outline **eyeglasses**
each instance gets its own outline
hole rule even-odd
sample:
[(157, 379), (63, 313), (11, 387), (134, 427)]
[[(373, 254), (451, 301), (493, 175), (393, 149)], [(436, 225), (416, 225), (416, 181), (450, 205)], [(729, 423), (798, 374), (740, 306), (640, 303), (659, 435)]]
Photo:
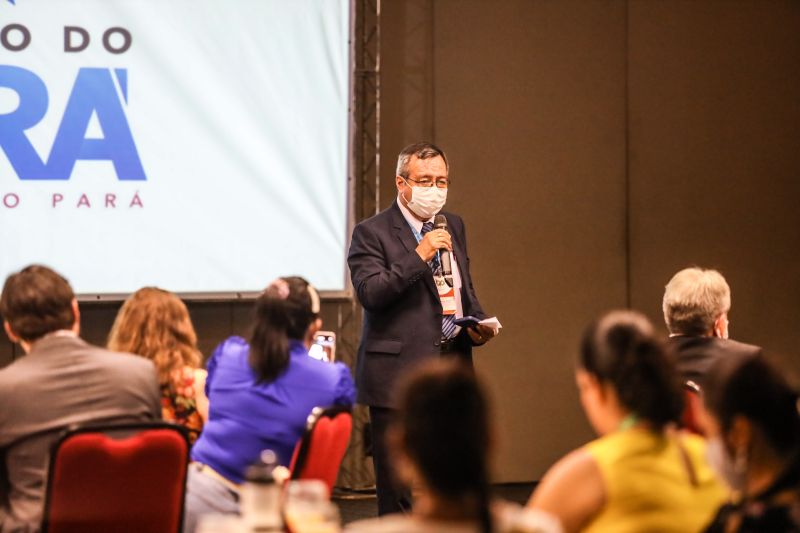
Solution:
[(448, 178), (440, 178), (433, 180), (425, 178), (421, 180), (416, 180), (411, 178), (407, 178), (408, 181), (412, 181), (417, 184), (421, 187), (427, 187), (429, 188), (435, 186), (441, 189), (448, 188), (450, 181)]

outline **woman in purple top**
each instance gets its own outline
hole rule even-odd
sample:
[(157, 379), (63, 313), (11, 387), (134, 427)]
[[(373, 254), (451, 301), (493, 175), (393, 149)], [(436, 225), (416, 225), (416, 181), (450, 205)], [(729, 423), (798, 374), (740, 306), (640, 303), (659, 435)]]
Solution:
[(255, 322), (249, 343), (242, 338), (234, 336), (222, 342), (215, 350), (207, 364), (206, 393), (209, 399), (209, 418), (191, 453), (193, 462), (187, 484), (185, 531), (193, 532), (199, 515), (207, 513), (238, 513), (238, 485), (243, 482), (245, 468), (257, 460), (262, 450), (270, 449), (276, 452), (280, 464), (288, 466), (296, 443), (304, 431), (306, 419), (314, 407), (338, 404), (352, 405), (355, 399), (355, 388), (348, 368), (341, 363), (328, 363), (311, 358), (308, 353), (314, 334), (321, 326), (319, 315), (319, 297), (313, 286), (301, 277), (285, 277), (275, 281), (256, 299)]

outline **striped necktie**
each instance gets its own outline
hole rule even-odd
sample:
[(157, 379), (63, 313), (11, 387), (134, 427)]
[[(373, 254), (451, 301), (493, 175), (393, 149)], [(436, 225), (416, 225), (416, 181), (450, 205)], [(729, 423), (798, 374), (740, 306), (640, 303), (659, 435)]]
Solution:
[[(429, 263), (429, 265), (434, 273), (440, 268), (438, 252)], [(424, 222), (422, 227), (421, 234), (423, 237), (429, 232), (433, 229), (434, 224), (430, 221)]]
[[(442, 338), (446, 340), (454, 337), (456, 328), (455, 319), (455, 315), (443, 315), (441, 330), (442, 328)], [(429, 263), (431, 270), (435, 273), (439, 270), (440, 266), (438, 252)], [(431, 221), (423, 223), (421, 234), (423, 236), (432, 230), (434, 225)]]

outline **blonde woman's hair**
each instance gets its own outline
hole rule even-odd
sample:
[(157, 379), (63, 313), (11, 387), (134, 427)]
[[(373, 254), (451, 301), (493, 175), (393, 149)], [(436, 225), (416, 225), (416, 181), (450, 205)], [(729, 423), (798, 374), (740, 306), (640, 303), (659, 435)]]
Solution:
[(723, 314), (729, 312), (731, 305), (730, 289), (724, 277), (717, 270), (691, 267), (682, 270), (675, 274), (666, 286), (662, 306), (666, 324), (671, 334), (696, 335), (704, 335), (713, 329), (715, 321)]
[(108, 348), (114, 351), (127, 352), (142, 356), (153, 361), (157, 369), (160, 383), (166, 385), (171, 383), (175, 372), (187, 366), (195, 369), (200, 365), (201, 355), (197, 347), (197, 337), (187, 309), (182, 300), (172, 293), (155, 287), (145, 287), (132, 294), (124, 303), (118, 313), (109, 335)]

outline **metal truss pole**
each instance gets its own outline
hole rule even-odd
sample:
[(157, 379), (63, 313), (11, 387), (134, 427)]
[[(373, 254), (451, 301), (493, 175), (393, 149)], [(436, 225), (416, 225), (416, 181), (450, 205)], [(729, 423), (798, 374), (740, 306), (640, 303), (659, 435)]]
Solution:
[(381, 0), (355, 0), (354, 71), (354, 86), (355, 150), (356, 193), (355, 212), (357, 222), (376, 214), (379, 210), (380, 124), (380, 16)]
[[(353, 222), (357, 223), (377, 213), (380, 208), (379, 186), (380, 150), (380, 24), (381, 0), (351, 0), (351, 48), (353, 72), (351, 95), (351, 140), (352, 154), (349, 179), (353, 190), (351, 197)], [(349, 448), (341, 466), (337, 485), (351, 490), (366, 490), (374, 487), (374, 476), (370, 457), (366, 457), (365, 426), (368, 420), (368, 414), (365, 406), (357, 406), (354, 411), (354, 428)], [(337, 312), (340, 352), (344, 361), (354, 370), (362, 317), (361, 307), (353, 294), (349, 299), (339, 302)]]

